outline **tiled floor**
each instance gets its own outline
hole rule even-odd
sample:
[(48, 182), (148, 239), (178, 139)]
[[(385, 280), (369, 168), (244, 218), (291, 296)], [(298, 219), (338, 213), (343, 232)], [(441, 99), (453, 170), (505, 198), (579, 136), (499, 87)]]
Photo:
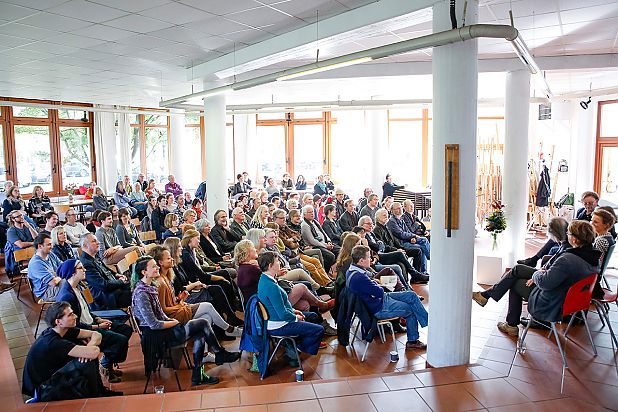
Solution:
[[(223, 380), (217, 387), (177, 392), (175, 381), (165, 369), (156, 383), (165, 385), (166, 395), (134, 395), (142, 392), (144, 383), (141, 353), (137, 340), (132, 338), (128, 361), (121, 366), (125, 374), (124, 382), (112, 387), (133, 396), (106, 399), (96, 399), (22, 406), (15, 371), (23, 367), (24, 344), (32, 341), (33, 324), (38, 316), (36, 309), (15, 301), (13, 292), (0, 295), (0, 314), (7, 340), (0, 329), (0, 410), (11, 410), (18, 407), (24, 410), (94, 411), (98, 410), (115, 411), (145, 410), (152, 411), (208, 410), (223, 411), (356, 411), (452, 411), (475, 410), (508, 411), (530, 410), (537, 411), (573, 411), (618, 410), (618, 375), (613, 363), (613, 353), (607, 327), (603, 328), (596, 314), (591, 313), (589, 318), (598, 356), (594, 357), (584, 330), (580, 326), (572, 331), (567, 349), (570, 369), (567, 373), (564, 395), (560, 394), (560, 357), (554, 342), (547, 339), (543, 331), (532, 330), (527, 339), (527, 352), (523, 355), (515, 355), (515, 339), (501, 334), (495, 327), (496, 320), (503, 315), (505, 302), (489, 302), (485, 309), (473, 304), (471, 351), (477, 361), (467, 366), (433, 369), (425, 369), (425, 353), (402, 350), (406, 335), (399, 335), (397, 345), (401, 360), (395, 363), (388, 362), (388, 353), (393, 347), (391, 341), (371, 344), (366, 362), (359, 362), (362, 345), (357, 342), (353, 347), (341, 348), (334, 337), (329, 343), (329, 347), (316, 356), (304, 359), (306, 383), (294, 383), (294, 370), (279, 361), (275, 366), (275, 374), (262, 381), (246, 370), (250, 365), (245, 356), (240, 363), (210, 368), (210, 372)], [(618, 308), (613, 304), (610, 315), (614, 329), (618, 331)], [(179, 373), (181, 383), (188, 385), (190, 372), (183, 369)], [(609, 282), (616, 288), (618, 272), (612, 269)], [(425, 295), (427, 287), (420, 287), (417, 292)], [(617, 267), (617, 258), (611, 263)], [(239, 343), (231, 342), (230, 348)]]

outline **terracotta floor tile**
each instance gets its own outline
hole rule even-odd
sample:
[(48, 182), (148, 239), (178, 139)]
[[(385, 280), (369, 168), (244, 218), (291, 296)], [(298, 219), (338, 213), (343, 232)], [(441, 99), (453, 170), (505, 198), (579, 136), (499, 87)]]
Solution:
[(379, 412), (408, 412), (419, 412), (432, 411), (429, 407), (417, 392), (413, 389), (407, 390), (368, 394), (371, 400)]
[(250, 406), (244, 406), (225, 408), (219, 408), (215, 409), (215, 412), (268, 412), (268, 406), (266, 405), (252, 405)]
[(418, 379), (417, 374), (407, 373), (400, 373), (396, 374), (392, 374), (387, 376), (383, 376), (382, 379), (387, 386), (391, 390), (397, 390), (417, 388), (423, 386), (423, 383)]
[(480, 409), (484, 407), (467, 392), (463, 384), (457, 384), (453, 385), (447, 385), (415, 389), (418, 393), (434, 412), (443, 411), (464, 411)]
[(544, 384), (536, 383), (531, 383), (515, 378), (508, 377), (503, 379), (516, 389), (531, 401), (535, 401), (534, 402), (560, 398), (566, 395), (561, 395), (559, 385), (553, 385), (546, 381)]
[(349, 378), (348, 383), (351, 389), (352, 394), (356, 394), (371, 393), (378, 392), (389, 391), (389, 388), (380, 377), (370, 377), (368, 378)]
[(320, 405), (318, 399), (311, 399), (309, 400), (304, 400), (300, 401), (288, 402), (273, 404), (268, 405), (268, 412), (313, 412), (320, 411)]
[(164, 396), (162, 395), (135, 395), (133, 396), (127, 396), (124, 405), (123, 412), (156, 411), (160, 411), (163, 402)]
[(313, 383), (313, 388), (317, 397), (320, 398), (326, 398), (331, 397), (348, 395), (352, 395), (352, 389), (347, 381), (335, 381), (333, 382)]
[(288, 384), (282, 384), (277, 386), (278, 400), (280, 402), (287, 402), (307, 400), (314, 399), (316, 398), (316, 394), (312, 385), (310, 382), (296, 382)]
[(202, 396), (201, 407), (204, 408), (216, 408), (229, 407), (240, 406), (240, 394), (238, 390), (230, 389), (222, 389), (218, 390), (213, 390), (211, 391), (205, 390), (201, 392)]
[(112, 397), (110, 398), (97, 398), (87, 399), (83, 411), (94, 412), (104, 412), (119, 411), (123, 409), (124, 404), (126, 400), (126, 397)]
[(320, 399), (319, 401), (323, 412), (340, 412), (344, 411), (365, 412), (375, 412), (376, 410), (368, 395), (354, 395), (352, 396), (344, 396), (332, 398), (328, 398)]
[(182, 392), (166, 393), (163, 402), (161, 410), (163, 412), (181, 411), (185, 410), (198, 409), (201, 407), (202, 395), (201, 391), (186, 391)]
[[(564, 412), (580, 412), (584, 411), (589, 412), (602, 411), (606, 411), (606, 409), (598, 405), (575, 399), (569, 398), (561, 399), (538, 402), (534, 403), (534, 412), (553, 412), (557, 411)], [(615, 408), (616, 404), (612, 407)]]
[(83, 399), (78, 400), (62, 401), (48, 403), (44, 411), (59, 412), (78, 412), (82, 410), (86, 401)]
[(471, 395), (485, 407), (491, 407), (530, 402), (529, 399), (518, 391), (506, 381), (503, 379), (495, 379), (493, 380), (487, 380), (464, 383), (463, 386)]
[(482, 354), (481, 354), (480, 358), (487, 359), (495, 361), (504, 363), (511, 364), (515, 355), (515, 350), (486, 347)]
[(415, 376), (422, 382), (424, 386), (433, 386), (449, 384), (457, 383), (459, 382), (456, 377), (449, 373), (446, 368), (436, 368), (418, 372)]
[(243, 406), (248, 405), (265, 404), (274, 403), (278, 402), (277, 386), (270, 386), (254, 387), (248, 387), (240, 388), (240, 405)]
[(329, 379), (346, 378), (352, 376), (358, 376), (359, 374), (355, 368), (345, 359), (341, 359), (337, 362), (317, 365), (315, 369), (317, 374), (324, 379)]

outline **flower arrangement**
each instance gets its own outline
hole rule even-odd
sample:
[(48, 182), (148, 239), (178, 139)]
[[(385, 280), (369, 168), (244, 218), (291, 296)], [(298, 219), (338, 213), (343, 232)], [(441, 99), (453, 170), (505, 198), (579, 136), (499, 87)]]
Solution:
[(504, 211), (505, 206), (499, 201), (494, 201), (491, 206), (492, 207), (492, 211), (486, 219), (486, 223), (485, 230), (489, 232), (493, 239), (493, 249), (497, 248), (497, 235), (505, 230), (507, 226)]
[(65, 188), (65, 189), (69, 195), (74, 195), (76, 190), (77, 190), (77, 185), (74, 183), (69, 183)]

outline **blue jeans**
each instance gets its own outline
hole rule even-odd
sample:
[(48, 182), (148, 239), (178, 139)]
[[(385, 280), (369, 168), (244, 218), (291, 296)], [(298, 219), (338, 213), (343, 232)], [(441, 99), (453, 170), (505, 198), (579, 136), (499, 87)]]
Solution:
[(279, 328), (268, 331), (269, 335), (282, 336), (299, 336), (296, 338), (298, 350), (313, 355), (317, 354), (322, 339), (324, 334), (324, 329), (321, 325), (312, 323), (308, 321), (298, 321), (289, 323)]
[(419, 338), (418, 325), (425, 328), (428, 324), (428, 313), (415, 293), (411, 291), (403, 291), (401, 292), (392, 292), (384, 294), (383, 305), (381, 310), (374, 315), (378, 319), (385, 319), (395, 317), (402, 317), (406, 319), (407, 337), (408, 341), (415, 341)]
[(402, 242), (402, 246), (406, 249), (417, 249), (421, 251), (420, 258), (421, 258), (420, 271), (424, 273), (425, 272), (427, 272), (427, 256), (425, 251), (421, 245), (419, 244), (413, 244), (409, 242)]

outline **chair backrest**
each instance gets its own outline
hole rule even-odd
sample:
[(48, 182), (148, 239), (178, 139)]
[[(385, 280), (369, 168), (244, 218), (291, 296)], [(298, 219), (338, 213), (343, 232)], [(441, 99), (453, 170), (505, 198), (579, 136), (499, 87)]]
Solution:
[(90, 305), (94, 302), (94, 299), (90, 290), (87, 286), (81, 289), (82, 293), (87, 304)]
[(598, 273), (594, 273), (579, 281), (570, 287), (567, 293), (563, 306), (563, 317), (569, 315), (576, 313), (583, 310), (587, 310), (590, 306), (592, 297), (592, 293), (598, 276)]
[(143, 241), (157, 240), (156, 239), (156, 232), (154, 231), (148, 231), (146, 232), (140, 232), (139, 234), (139, 238)]
[(141, 329), (139, 327), (139, 323), (138, 323), (131, 306), (127, 307), (127, 312), (129, 316), (129, 320), (130, 324), (135, 334), (136, 332), (141, 338), (142, 333)]
[(136, 262), (139, 257), (138, 252), (134, 250), (126, 255), (124, 259), (126, 260), (129, 266)]
[(264, 320), (268, 320), (269, 318), (268, 312), (267, 311), (265, 307), (262, 303), (263, 302), (258, 301), (257, 304), (258, 310), (260, 310), (262, 317)]
[(134, 219), (130, 219), (130, 222), (134, 224), (135, 226), (139, 226), (141, 223), (140, 219), (138, 218), (132, 218)]
[(29, 247), (22, 249), (14, 250), (14, 255), (15, 261), (19, 263), (30, 260), (34, 255), (35, 251), (34, 247)]
[(53, 205), (54, 207), (54, 211), (60, 215), (61, 214), (66, 214), (66, 212), (73, 206), (69, 205), (65, 205), (59, 204), (57, 205)]
[(599, 275), (602, 276), (604, 275), (605, 271), (608, 266), (609, 262), (614, 251), (615, 247), (615, 243), (610, 246), (605, 254), (600, 271)]
[(124, 258), (116, 264), (118, 270), (120, 274), (124, 274), (126, 272), (130, 269), (130, 265), (128, 262), (127, 258), (126, 257)]

